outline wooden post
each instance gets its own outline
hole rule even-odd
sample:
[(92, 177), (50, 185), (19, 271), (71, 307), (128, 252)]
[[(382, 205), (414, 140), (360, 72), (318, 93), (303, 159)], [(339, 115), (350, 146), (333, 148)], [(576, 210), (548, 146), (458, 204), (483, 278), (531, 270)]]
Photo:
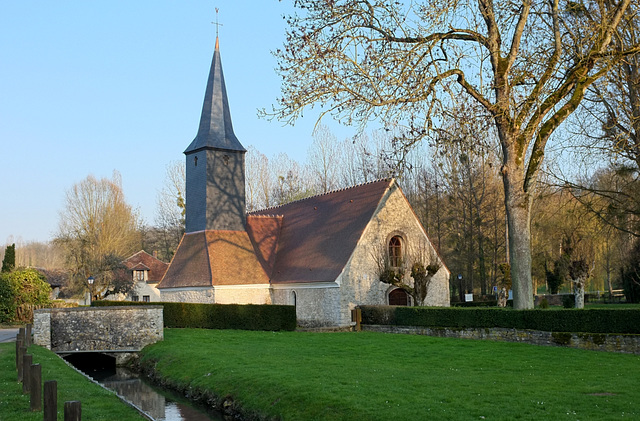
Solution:
[(32, 324), (30, 323), (26, 325), (25, 338), (25, 343), (27, 347), (31, 346), (32, 344)]
[(21, 345), (18, 354), (18, 382), (22, 382), (23, 380), (23, 370), (24, 366), (23, 361), (24, 361), (24, 357), (26, 354), (26, 347), (23, 346), (25, 345)]
[(24, 344), (25, 340), (25, 329), (26, 328), (22, 327), (20, 328), (19, 329), (18, 338), (21, 338)]
[(19, 361), (20, 363), (20, 355), (21, 349), (23, 346), (23, 340), (18, 336), (18, 337), (16, 341), (16, 355), (15, 353), (16, 361), (16, 368), (20, 373), (21, 371), (20, 366)]
[(23, 394), (30, 393), (30, 370), (32, 363), (32, 355), (26, 353), (23, 357), (23, 377), (22, 381), (23, 385)]
[(43, 421), (57, 421), (57, 381), (53, 380), (49, 380), (44, 383), (44, 400)]
[(81, 401), (66, 401), (64, 404), (64, 421), (81, 421)]
[(355, 331), (359, 332), (360, 330), (361, 332), (361, 325), (362, 317), (361, 310), (360, 308), (356, 308), (352, 310), (352, 321), (356, 323), (355, 326)]
[(30, 407), (31, 411), (40, 411), (42, 408), (42, 394), (41, 371), (41, 364), (33, 364), (30, 368)]

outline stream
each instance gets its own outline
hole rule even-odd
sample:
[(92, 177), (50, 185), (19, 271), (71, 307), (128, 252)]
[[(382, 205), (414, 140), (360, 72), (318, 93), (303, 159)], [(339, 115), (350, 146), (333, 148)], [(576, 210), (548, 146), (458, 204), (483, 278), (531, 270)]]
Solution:
[(219, 421), (224, 419), (221, 414), (200, 407), (172, 391), (164, 389), (147, 381), (144, 377), (126, 368), (115, 366), (114, 360), (101, 354), (74, 354), (65, 358), (66, 361), (105, 387), (114, 391), (119, 395), (136, 406), (156, 421)]

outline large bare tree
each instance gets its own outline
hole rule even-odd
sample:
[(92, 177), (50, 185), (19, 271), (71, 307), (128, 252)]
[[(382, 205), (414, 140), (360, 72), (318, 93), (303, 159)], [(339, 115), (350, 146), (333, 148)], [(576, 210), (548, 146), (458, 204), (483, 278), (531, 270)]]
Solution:
[(133, 287), (133, 279), (125, 274), (122, 260), (140, 249), (139, 222), (137, 214), (125, 201), (119, 173), (115, 172), (112, 179), (103, 178), (98, 180), (91, 175), (73, 186), (66, 193), (64, 207), (60, 213), (59, 228), (55, 241), (64, 251), (69, 269), (77, 292), (81, 292), (87, 287), (86, 281), (89, 276), (95, 277), (95, 283), (91, 286), (93, 295), (99, 298), (115, 293), (126, 293)]
[(471, 97), (492, 118), (498, 134), (502, 157), (502, 173), (509, 235), (509, 251), (514, 292), (514, 306), (521, 309), (533, 307), (531, 272), (530, 217), (535, 188), (548, 140), (562, 122), (577, 109), (589, 87), (627, 56), (638, 51), (638, 43), (625, 44), (620, 32), (638, 9), (638, 0), (578, 0), (574, 1), (544, 0), (456, 0), (414, 1), (407, 4), (383, 0), (295, 0), (300, 13), (286, 18), (289, 26), (284, 47), (275, 52), (282, 78), (282, 96), (272, 111), (266, 114), (292, 124), (308, 106), (321, 105), (321, 117), (328, 114), (346, 124), (364, 127), (373, 120), (399, 133), (397, 146), (402, 149), (428, 136), (431, 128), (440, 124), (460, 96)]

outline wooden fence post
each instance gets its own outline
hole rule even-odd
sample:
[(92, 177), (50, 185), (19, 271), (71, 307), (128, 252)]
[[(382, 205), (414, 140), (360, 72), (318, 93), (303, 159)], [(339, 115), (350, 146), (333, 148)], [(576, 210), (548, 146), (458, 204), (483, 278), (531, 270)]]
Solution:
[(41, 372), (41, 364), (33, 364), (30, 368), (30, 407), (31, 411), (40, 411), (42, 408), (42, 395)]
[(25, 342), (27, 347), (31, 346), (32, 344), (32, 325), (33, 324), (29, 323), (26, 325), (25, 336)]
[(16, 361), (16, 368), (19, 372), (21, 371), (19, 361), (20, 363), (20, 355), (21, 349), (23, 346), (23, 339), (18, 336), (16, 342), (16, 355), (15, 353)]
[(32, 355), (26, 353), (23, 357), (23, 394), (30, 393), (30, 370), (32, 363)]
[(25, 342), (25, 329), (26, 328), (22, 327), (18, 329), (20, 330), (19, 331), (18, 336), (20, 339), (21, 337), (24, 344)]
[(25, 345), (22, 345), (18, 354), (18, 382), (22, 382), (23, 380), (23, 370), (24, 366), (23, 361), (24, 361), (24, 357), (26, 354), (26, 347), (23, 346)]
[(64, 421), (81, 421), (81, 401), (66, 401), (64, 404)]
[(44, 402), (43, 421), (57, 421), (57, 381), (53, 380), (49, 380), (44, 383)]

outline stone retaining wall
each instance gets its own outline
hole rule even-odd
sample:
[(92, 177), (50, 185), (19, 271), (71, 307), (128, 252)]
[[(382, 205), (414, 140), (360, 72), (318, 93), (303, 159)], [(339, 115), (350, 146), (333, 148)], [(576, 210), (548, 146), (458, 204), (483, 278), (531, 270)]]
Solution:
[(122, 307), (99, 307), (35, 310), (34, 315), (34, 343), (59, 353), (70, 352), (106, 352), (110, 351), (121, 352), (127, 351), (132, 352), (139, 351), (145, 346), (163, 339), (163, 306), (124, 306)]
[(574, 348), (624, 353), (640, 354), (640, 335), (630, 335), (575, 333), (553, 332), (496, 328), (489, 329), (481, 328), (435, 328), (380, 325), (362, 325), (362, 330), (390, 333), (416, 334), (441, 337), (475, 339), (515, 342), (520, 342), (538, 345), (553, 346), (562, 346)]

